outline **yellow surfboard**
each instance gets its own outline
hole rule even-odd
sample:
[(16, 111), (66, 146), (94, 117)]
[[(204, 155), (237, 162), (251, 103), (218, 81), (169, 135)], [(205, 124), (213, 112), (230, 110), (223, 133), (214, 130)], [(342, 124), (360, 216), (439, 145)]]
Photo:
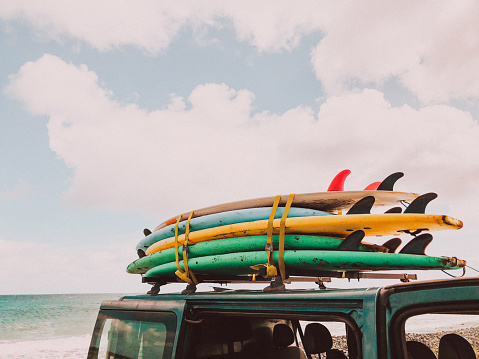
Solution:
[[(401, 234), (406, 231), (414, 232), (418, 230), (427, 231), (434, 231), (450, 229), (459, 229), (463, 226), (462, 221), (443, 215), (413, 214), (367, 214), (302, 217), (294, 217), (286, 219), (285, 226), (285, 234), (308, 234), (344, 238), (354, 231), (363, 230), (367, 236), (376, 236)], [(267, 234), (268, 219), (256, 221), (233, 224), (190, 232), (188, 242), (195, 243), (226, 238), (241, 237)], [(157, 242), (151, 245), (146, 252), (147, 255), (175, 246), (175, 237), (170, 237)], [(278, 235), (281, 219), (275, 219), (273, 223), (273, 233)], [(185, 234), (178, 236), (179, 246), (184, 244)]]

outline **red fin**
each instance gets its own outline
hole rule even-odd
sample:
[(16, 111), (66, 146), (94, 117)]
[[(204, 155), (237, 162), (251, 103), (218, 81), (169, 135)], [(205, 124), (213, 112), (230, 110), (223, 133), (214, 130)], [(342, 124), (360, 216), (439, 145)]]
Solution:
[(364, 190), (373, 190), (371, 191), (377, 190), (377, 189), (381, 183), (382, 182), (374, 182), (367, 186)]
[(175, 224), (177, 221), (177, 219), (173, 218), (169, 219), (171, 220), (166, 221), (166, 225), (168, 225)]
[(344, 189), (344, 183), (346, 178), (351, 172), (350, 170), (346, 169), (337, 174), (332, 181), (328, 189), (328, 191), (343, 191)]

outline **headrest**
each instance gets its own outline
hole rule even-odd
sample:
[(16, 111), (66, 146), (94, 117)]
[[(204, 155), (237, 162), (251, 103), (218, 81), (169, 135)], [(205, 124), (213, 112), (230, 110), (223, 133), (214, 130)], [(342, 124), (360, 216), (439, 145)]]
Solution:
[(318, 354), (323, 353), (331, 349), (333, 343), (331, 335), (328, 329), (323, 325), (319, 323), (311, 323), (306, 326), (305, 331), (303, 344), (306, 352), (310, 354)]
[(287, 347), (293, 343), (294, 341), (294, 334), (292, 330), (288, 325), (280, 323), (279, 323), (274, 326), (273, 333), (273, 345), (276, 347)]
[(438, 354), (438, 359), (453, 358), (470, 359), (470, 358), (474, 359), (475, 355), (474, 351), (470, 343), (464, 338), (459, 335), (452, 333), (443, 336), (440, 340)]
[(436, 359), (436, 356), (428, 346), (421, 342), (415, 341), (408, 341), (407, 340), (406, 345), (408, 356), (409, 358), (414, 359)]

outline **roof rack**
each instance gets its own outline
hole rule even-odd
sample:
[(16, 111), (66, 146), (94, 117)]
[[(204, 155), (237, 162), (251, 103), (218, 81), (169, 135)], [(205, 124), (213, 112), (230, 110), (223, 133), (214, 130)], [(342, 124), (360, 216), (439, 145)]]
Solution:
[[(291, 276), (283, 280), (278, 276), (271, 278), (267, 278), (257, 275), (233, 276), (197, 276), (199, 283), (210, 283), (225, 284), (246, 283), (250, 284), (259, 283), (271, 283), (268, 287), (264, 288), (263, 291), (285, 291), (284, 284), (289, 284), (295, 282), (305, 282), (316, 283), (321, 289), (326, 288), (324, 283), (331, 282), (331, 278), (347, 278), (348, 280), (355, 279), (389, 279), (398, 279), (402, 282), (408, 282), (411, 280), (417, 280), (417, 274), (397, 273), (367, 272), (354, 272), (321, 272), (316, 276)], [(154, 285), (147, 294), (158, 294), (161, 286), (171, 283), (179, 283), (162, 279), (148, 278), (143, 277), (142, 282)], [(187, 288), (181, 293), (186, 294), (192, 293), (196, 291), (196, 285), (192, 284), (188, 284)]]

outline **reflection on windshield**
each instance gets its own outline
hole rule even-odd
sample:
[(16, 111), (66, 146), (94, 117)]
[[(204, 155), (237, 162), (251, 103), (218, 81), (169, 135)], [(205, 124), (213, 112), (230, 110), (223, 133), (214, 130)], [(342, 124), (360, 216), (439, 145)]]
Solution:
[[(113, 318), (109, 316), (100, 317), (97, 326), (98, 335), (92, 339), (92, 343), (98, 343), (90, 348), (89, 359), (105, 358), (108, 359), (131, 359), (170, 358), (175, 330), (175, 314), (166, 315), (158, 313), (151, 313), (149, 317), (143, 318), (147, 313), (140, 313), (125, 315), (121, 313), (124, 318)], [(139, 318), (130, 318), (135, 315)]]

